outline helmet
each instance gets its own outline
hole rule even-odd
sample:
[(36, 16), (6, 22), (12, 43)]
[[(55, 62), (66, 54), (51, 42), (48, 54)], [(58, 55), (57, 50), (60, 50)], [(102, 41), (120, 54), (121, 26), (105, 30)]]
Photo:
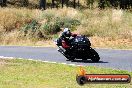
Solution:
[(70, 30), (68, 28), (64, 28), (63, 35), (66, 39), (70, 38), (71, 34)]

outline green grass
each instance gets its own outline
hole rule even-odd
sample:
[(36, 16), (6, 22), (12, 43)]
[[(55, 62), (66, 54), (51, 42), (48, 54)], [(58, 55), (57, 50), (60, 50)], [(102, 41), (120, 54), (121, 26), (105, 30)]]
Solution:
[[(46, 63), (37, 61), (33, 61), (17, 59), (11, 59), (13, 60), (7, 59), (0, 59), (0, 88), (130, 88), (132, 87), (132, 83), (128, 84), (87, 84), (83, 86), (79, 86), (76, 82), (75, 78), (76, 76), (78, 67), (74, 66), (69, 66), (67, 65)], [(85, 68), (88, 74), (109, 74), (130, 74), (132, 77), (132, 72), (123, 71), (108, 69), (95, 67), (91, 66), (90, 66), (85, 67)]]

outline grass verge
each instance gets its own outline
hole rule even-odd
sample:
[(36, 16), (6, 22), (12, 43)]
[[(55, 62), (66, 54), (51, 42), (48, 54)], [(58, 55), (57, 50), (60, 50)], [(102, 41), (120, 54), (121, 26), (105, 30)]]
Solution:
[[(3, 88), (130, 88), (132, 87), (132, 83), (128, 84), (88, 84), (83, 86), (79, 86), (76, 82), (75, 80), (77, 69), (78, 67), (71, 66), (59, 64), (51, 64), (37, 61), (33, 61), (16, 59), (2, 59), (1, 57), (0, 62), (0, 87)], [(92, 74), (111, 74), (130, 74), (132, 77), (132, 72), (123, 71), (108, 69), (95, 67), (91, 66), (84, 67), (89, 75), (89, 73)]]

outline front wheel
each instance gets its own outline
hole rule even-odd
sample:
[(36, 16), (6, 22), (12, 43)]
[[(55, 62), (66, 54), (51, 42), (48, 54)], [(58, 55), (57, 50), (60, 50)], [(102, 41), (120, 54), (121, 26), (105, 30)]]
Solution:
[(95, 50), (91, 48), (90, 51), (91, 54), (90, 55), (92, 61), (95, 62), (99, 62), (100, 58), (98, 54)]

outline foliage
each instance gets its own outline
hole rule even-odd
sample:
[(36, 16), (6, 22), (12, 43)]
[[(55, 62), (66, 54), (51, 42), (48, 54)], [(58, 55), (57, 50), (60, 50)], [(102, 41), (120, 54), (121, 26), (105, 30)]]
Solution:
[[(0, 36), (1, 44), (8, 44), (13, 42), (14, 45), (17, 41), (21, 39), (21, 40), (25, 41), (26, 37), (27, 39), (38, 38), (35, 40), (51, 38), (59, 32), (60, 32), (62, 28), (67, 27), (68, 27), (73, 31), (78, 34), (83, 34), (92, 37), (96, 37), (104, 39), (104, 40), (108, 38), (112, 41), (114, 40), (120, 40), (121, 44), (127, 46), (132, 46), (132, 42), (131, 44), (132, 38), (132, 14), (130, 11), (126, 11), (117, 9), (108, 9), (100, 10), (96, 8), (92, 9), (87, 9), (79, 10), (71, 8), (66, 8), (66, 7), (62, 9), (48, 9), (44, 11), (39, 10), (35, 9), (30, 10), (25, 8), (18, 9), (14, 8), (0, 8), (1, 9), (0, 16)], [(18, 35), (19, 33), (20, 37), (15, 35)], [(101, 45), (101, 41), (98, 41)], [(118, 41), (117, 42), (116, 44), (119, 44)], [(98, 43), (94, 43), (95, 45)], [(106, 41), (109, 41), (109, 39), (107, 40)], [(25, 39), (22, 38), (25, 37)]]
[(61, 30), (60, 27), (61, 26), (56, 23), (52, 23), (48, 22), (48, 23), (42, 25), (41, 28), (41, 32), (44, 34), (48, 34), (48, 35), (57, 33), (58, 32)]
[(50, 16), (49, 18), (48, 16), (48, 20), (47, 23), (43, 24), (41, 27), (41, 31), (46, 34), (55, 34), (60, 31), (61, 31), (61, 28), (63, 28), (67, 27), (72, 29), (81, 24), (80, 23), (78, 20), (69, 18), (64, 18), (58, 17), (53, 19), (56, 19), (54, 21), (50, 19), (49, 21)]
[(36, 20), (32, 20), (31, 23), (26, 24), (24, 27), (22, 27), (21, 33), (22, 31), (23, 35), (31, 38), (43, 38), (45, 36), (41, 34), (43, 33), (40, 32), (38, 22)]

